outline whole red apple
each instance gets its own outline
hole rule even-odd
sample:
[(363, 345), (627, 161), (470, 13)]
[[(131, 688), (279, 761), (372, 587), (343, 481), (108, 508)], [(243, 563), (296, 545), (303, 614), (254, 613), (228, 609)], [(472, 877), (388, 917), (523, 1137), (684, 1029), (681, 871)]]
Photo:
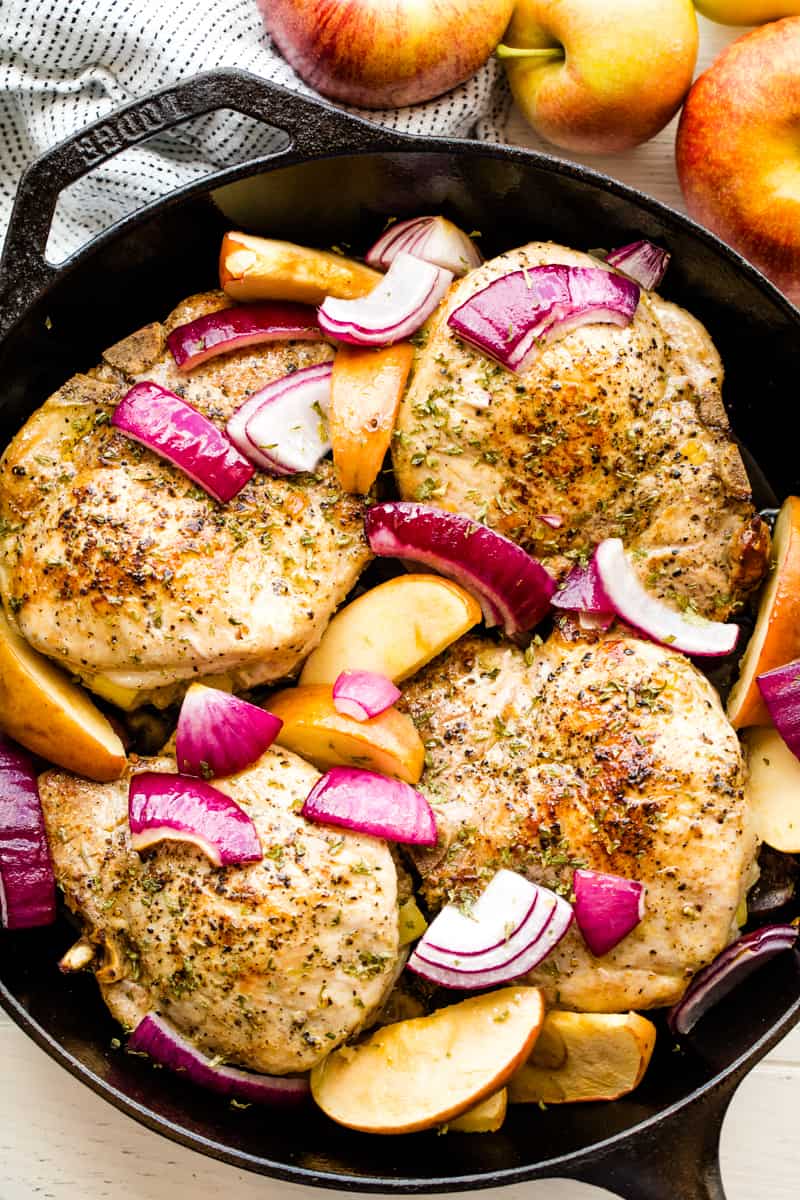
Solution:
[(675, 147), (678, 173), (689, 213), (733, 246), (771, 278), (793, 302), (800, 303), (800, 17), (792, 17), (760, 28), (736, 40), (695, 83), (685, 103)]
[(306, 83), (330, 99), (367, 108), (399, 107), (422, 102), (444, 93), (465, 80), (483, 65), (501, 38), (513, 10), (515, 0), (258, 0), (265, 24), (276, 47)]
[(515, 101), (526, 119), (541, 136), (559, 146), (581, 153), (607, 153), (628, 149), (654, 136), (676, 113), (691, 83), (697, 54), (698, 36), (696, 16), (691, 0), (519, 0), (499, 53), (504, 59)]

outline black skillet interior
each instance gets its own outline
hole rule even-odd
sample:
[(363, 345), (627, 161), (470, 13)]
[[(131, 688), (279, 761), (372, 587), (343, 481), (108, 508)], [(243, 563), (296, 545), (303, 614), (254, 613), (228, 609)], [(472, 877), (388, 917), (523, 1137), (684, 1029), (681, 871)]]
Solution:
[[(70, 374), (95, 364), (103, 347), (168, 310), (181, 296), (214, 285), (220, 233), (228, 224), (209, 200), (209, 188), (263, 170), (258, 231), (323, 246), (345, 243), (362, 252), (389, 216), (441, 211), (468, 229), (480, 229), (486, 255), (533, 238), (550, 238), (581, 248), (617, 245), (640, 235), (656, 239), (674, 254), (663, 292), (706, 322), (726, 364), (725, 398), (735, 429), (779, 498), (798, 487), (798, 463), (787, 423), (800, 370), (800, 315), (761, 277), (713, 238), (660, 205), (589, 172), (531, 153), (467, 143), (405, 138), (383, 133), (235, 72), (220, 72), (172, 90), (148, 126), (103, 122), (107, 134), (59, 148), (24, 185), (0, 273), (0, 322), (9, 330), (0, 346), (2, 425), (6, 440), (36, 406)], [(60, 978), (55, 963), (74, 935), (64, 920), (46, 932), (0, 935), (0, 999), (14, 1018), (55, 1058), (118, 1106), (156, 1129), (197, 1149), (253, 1170), (317, 1185), (383, 1191), (453, 1190), (553, 1175), (587, 1179), (641, 1198), (723, 1196), (715, 1162), (719, 1126), (727, 1101), (743, 1073), (800, 1017), (800, 957), (786, 954), (725, 1002), (678, 1054), (663, 1027), (652, 1067), (635, 1095), (611, 1104), (513, 1111), (499, 1135), (373, 1139), (336, 1127), (313, 1110), (299, 1119), (232, 1108), (112, 1046), (117, 1030), (102, 1006), (91, 977)], [(41, 258), (56, 191), (97, 161), (119, 147), (180, 119), (225, 105), (269, 121), (291, 133), (295, 146), (276, 161), (223, 172), (125, 222), (56, 272), (44, 266)], [(762, 504), (773, 499), (763, 480), (758, 487)]]

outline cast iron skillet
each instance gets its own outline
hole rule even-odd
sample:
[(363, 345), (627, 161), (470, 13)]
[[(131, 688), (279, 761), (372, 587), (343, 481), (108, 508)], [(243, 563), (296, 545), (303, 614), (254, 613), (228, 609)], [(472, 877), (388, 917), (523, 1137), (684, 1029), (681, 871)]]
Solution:
[[(800, 315), (763, 277), (714, 237), (658, 203), (591, 171), (526, 151), (476, 143), (400, 136), (233, 70), (206, 74), (132, 104), (49, 151), (28, 169), (20, 185), (0, 270), (0, 372), (3, 427), (7, 436), (72, 372), (95, 364), (104, 346), (166, 312), (181, 296), (213, 284), (219, 235), (225, 223), (209, 200), (210, 189), (263, 172), (261, 231), (322, 245), (345, 242), (365, 249), (387, 216), (442, 211), (468, 229), (480, 229), (486, 254), (543, 236), (582, 248), (620, 244), (637, 236), (652, 237), (674, 253), (664, 291), (707, 323), (727, 366), (726, 398), (737, 433), (765, 474), (754, 472), (761, 504), (774, 502), (766, 477), (779, 498), (797, 487), (795, 440), (783, 434), (784, 393), (793, 405), (800, 369)], [(746, 1072), (800, 1019), (800, 956), (784, 954), (703, 1021), (679, 1054), (662, 1025), (655, 1058), (642, 1086), (630, 1097), (611, 1104), (549, 1108), (516, 1107), (499, 1134), (371, 1138), (336, 1127), (316, 1112), (286, 1118), (252, 1108), (241, 1112), (112, 1047), (117, 1032), (90, 977), (60, 978), (54, 963), (75, 936), (65, 921), (45, 931), (0, 935), (0, 1001), (12, 1017), (47, 1053), (118, 1108), (178, 1142), (242, 1168), (308, 1184), (364, 1191), (430, 1192), (474, 1188), (558, 1175), (595, 1183), (632, 1200), (725, 1200), (718, 1168), (718, 1134), (729, 1099)], [(197, 115), (227, 107), (286, 131), (289, 143), (281, 152), (198, 182), (126, 219), (57, 268), (44, 261), (48, 230), (59, 191), (123, 148)]]

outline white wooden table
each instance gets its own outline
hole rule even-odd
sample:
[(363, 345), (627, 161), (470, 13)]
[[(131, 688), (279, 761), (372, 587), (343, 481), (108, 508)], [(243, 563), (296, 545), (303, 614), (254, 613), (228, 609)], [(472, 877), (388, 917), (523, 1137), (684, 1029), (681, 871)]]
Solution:
[[(184, 1200), (216, 1200), (221, 1195), (235, 1196), (237, 1200), (302, 1200), (303, 1191), (312, 1199), (312, 1190), (251, 1176), (169, 1143), (120, 1114), (55, 1065), (0, 1014), (0, 1200)], [(796, 1200), (800, 1194), (800, 1026), (747, 1078), (734, 1099), (724, 1127), (722, 1146), (723, 1176), (730, 1200)], [(650, 143), (625, 156), (585, 157), (582, 161), (652, 194), (675, 207), (683, 208), (673, 164), (673, 126)], [(595, 1188), (561, 1181), (516, 1186), (483, 1193), (488, 1200), (594, 1200), (610, 1194)], [(702, 34), (699, 69), (703, 69), (737, 32), (701, 20)], [(540, 144), (518, 117), (511, 128), (514, 141), (531, 146)]]

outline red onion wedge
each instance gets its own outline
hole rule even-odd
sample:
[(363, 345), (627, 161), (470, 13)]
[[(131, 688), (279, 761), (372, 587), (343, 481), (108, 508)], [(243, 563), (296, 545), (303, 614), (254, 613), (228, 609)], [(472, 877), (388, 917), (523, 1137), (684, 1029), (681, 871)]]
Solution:
[(624, 328), (632, 321), (639, 301), (640, 289), (634, 282), (601, 268), (571, 267), (553, 264), (509, 273), (496, 279), (472, 296), (448, 316), (448, 324), (460, 337), (510, 370), (524, 372), (542, 345), (557, 340), (583, 325), (608, 322)]
[(773, 669), (758, 676), (756, 681), (772, 721), (783, 740), (795, 756), (800, 759), (800, 659)]
[(229, 797), (209, 784), (194, 778), (174, 774), (143, 772), (131, 777), (129, 789), (129, 821), (132, 848), (139, 853), (164, 840), (181, 841), (195, 845), (218, 867), (262, 860), (263, 853), (254, 823), (239, 805)]
[(474, 595), (480, 603), (487, 626), (502, 625), (509, 636), (524, 633), (533, 628), (548, 612), (556, 584), (543, 566), (513, 542), (494, 531), (464, 516), (431, 506), (399, 501), (375, 505), (365, 515), (365, 530), (370, 547), (376, 555), (397, 558), (423, 564), (452, 579)]
[(0, 925), (10, 929), (28, 928), (51, 924), (56, 917), (55, 880), (47, 840), (36, 775), (31, 757), (12, 741), (0, 735)]
[(309, 820), (334, 825), (365, 834), (407, 844), (434, 846), (437, 840), (436, 821), (427, 800), (409, 784), (373, 772), (351, 767), (333, 767), (317, 781), (305, 801), (301, 814)]
[(457, 226), (445, 218), (428, 216), (397, 222), (390, 226), (367, 252), (366, 260), (369, 265), (381, 270), (386, 270), (396, 258), (398, 253), (403, 251), (449, 271), (458, 278), (482, 263), (482, 257), (472, 238)]
[(563, 583), (552, 597), (552, 607), (560, 609), (595, 614), (609, 613), (610, 609), (608, 598), (603, 589), (596, 567), (594, 556), (586, 565), (577, 564), (573, 566)]
[(622, 272), (644, 289), (649, 290), (657, 288), (664, 278), (671, 256), (669, 252), (646, 240), (639, 240), (613, 250), (606, 256), (606, 262), (617, 270)]
[(572, 921), (573, 914), (570, 905), (555, 893), (530, 882), (518, 874), (504, 869), (498, 872), (475, 903), (469, 915), (465, 915), (454, 905), (445, 906), (427, 929), (409, 960), (408, 969), (442, 986), (464, 990), (475, 990), (508, 982), (525, 974), (545, 958), (566, 933)]
[(275, 475), (284, 475), (312, 471), (330, 450), (327, 420), (330, 402), (332, 362), (323, 362), (294, 372), (272, 382), (252, 395), (234, 414), (227, 426), (228, 436), (241, 452), (264, 470)]
[(145, 1054), (164, 1067), (183, 1075), (193, 1084), (237, 1100), (266, 1105), (296, 1105), (303, 1102), (310, 1093), (309, 1078), (305, 1075), (269, 1076), (222, 1065), (208, 1058), (156, 1013), (149, 1013), (140, 1022), (128, 1040), (127, 1051), (139, 1054)]
[(634, 929), (643, 919), (645, 908), (645, 889), (643, 884), (637, 881), (586, 869), (576, 869), (573, 876), (574, 910), (576, 922), (591, 953), (598, 957), (607, 953)]
[(213, 357), (250, 346), (282, 340), (320, 339), (320, 332), (313, 307), (289, 302), (264, 302), (227, 308), (206, 314), (192, 321), (177, 327), (168, 335), (167, 343), (177, 366), (181, 371), (188, 371)]
[(333, 687), (333, 703), (337, 711), (358, 721), (363, 722), (376, 717), (390, 707), (401, 697), (402, 693), (387, 676), (366, 670), (342, 671), (335, 681)]
[(394, 259), (385, 277), (368, 295), (354, 300), (326, 299), (318, 310), (319, 325), (323, 332), (337, 340), (359, 345), (385, 346), (408, 337), (418, 329), (436, 308), (452, 282), (452, 272), (401, 251)]
[(202, 778), (230, 775), (240, 771), (257, 760), (275, 740), (283, 724), (280, 719), (267, 711), (221, 690), (195, 683), (187, 691), (180, 710), (176, 734), (176, 756), (179, 772)]
[(132, 439), (142, 444), (177, 467), (222, 504), (239, 493), (254, 474), (252, 466), (213, 423), (175, 394), (152, 382), (142, 382), (134, 385), (123, 398), (112, 415), (111, 423)]
[(606, 608), (611, 609), (625, 622), (654, 640), (689, 655), (713, 657), (729, 654), (736, 647), (739, 631), (738, 625), (711, 621), (684, 613), (672, 608), (646, 590), (626, 557), (622, 541), (617, 538), (609, 538), (600, 543), (596, 549), (593, 562), (602, 588), (608, 600)]
[(786, 924), (764, 926), (739, 938), (725, 949), (706, 967), (695, 976), (683, 997), (669, 1012), (668, 1021), (671, 1031), (678, 1035), (688, 1034), (704, 1014), (726, 996), (744, 979), (775, 956), (793, 948), (798, 936), (798, 927)]

